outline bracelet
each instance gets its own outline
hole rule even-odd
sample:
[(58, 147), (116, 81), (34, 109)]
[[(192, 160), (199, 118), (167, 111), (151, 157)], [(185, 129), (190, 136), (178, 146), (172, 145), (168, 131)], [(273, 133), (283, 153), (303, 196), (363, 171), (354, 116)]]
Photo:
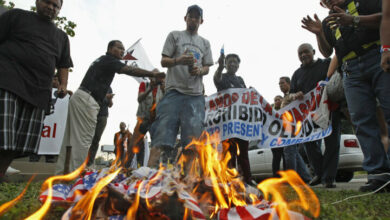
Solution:
[(390, 52), (390, 45), (382, 45), (381, 48), (380, 52), (382, 53), (385, 52)]
[(176, 64), (176, 58), (174, 58), (174, 67)]

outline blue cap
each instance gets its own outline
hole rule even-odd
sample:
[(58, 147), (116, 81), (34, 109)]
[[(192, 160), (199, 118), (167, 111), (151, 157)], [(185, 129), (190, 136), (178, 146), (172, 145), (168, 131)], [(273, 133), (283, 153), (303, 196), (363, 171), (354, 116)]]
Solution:
[(193, 6), (189, 6), (187, 10), (187, 14), (192, 10), (193, 10), (197, 11), (200, 15), (201, 18), (203, 18), (203, 12), (202, 8), (201, 8), (197, 5), (191, 5)]

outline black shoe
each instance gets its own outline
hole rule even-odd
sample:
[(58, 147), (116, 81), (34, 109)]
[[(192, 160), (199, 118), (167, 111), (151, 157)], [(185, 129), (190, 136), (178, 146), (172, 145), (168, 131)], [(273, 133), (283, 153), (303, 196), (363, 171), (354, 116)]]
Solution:
[(321, 182), (321, 178), (318, 176), (314, 176), (313, 178), (309, 183), (310, 186), (314, 186), (320, 184)]
[(336, 185), (333, 183), (325, 183), (324, 186), (326, 188), (336, 188)]
[[(377, 190), (387, 183), (388, 182), (380, 181), (382, 180), (371, 179), (368, 184), (365, 185), (360, 187), (359, 190), (361, 192), (372, 192)], [(387, 186), (383, 188), (379, 191), (377, 192), (390, 192), (390, 188), (389, 186), (390, 184), (387, 185)]]

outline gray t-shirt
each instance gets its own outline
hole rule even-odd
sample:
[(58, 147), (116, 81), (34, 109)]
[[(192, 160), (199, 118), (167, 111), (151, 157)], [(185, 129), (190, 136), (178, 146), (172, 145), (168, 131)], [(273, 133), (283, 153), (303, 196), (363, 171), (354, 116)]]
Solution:
[[(192, 35), (186, 31), (172, 31), (168, 36), (165, 43), (161, 54), (172, 58), (176, 58), (180, 56), (186, 51), (186, 53), (192, 53), (196, 61), (195, 65), (199, 67), (205, 66), (209, 66), (213, 65), (212, 53), (210, 47), (209, 41), (198, 35)], [(188, 70), (188, 65), (177, 65), (172, 67), (168, 68), (168, 71), (166, 81), (166, 91), (174, 89), (181, 93), (195, 96), (203, 94), (203, 89), (202, 76), (191, 76)]]

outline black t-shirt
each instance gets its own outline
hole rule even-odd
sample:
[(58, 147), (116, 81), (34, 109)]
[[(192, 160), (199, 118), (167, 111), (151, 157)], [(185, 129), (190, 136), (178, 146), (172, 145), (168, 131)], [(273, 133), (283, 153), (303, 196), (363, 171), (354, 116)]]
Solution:
[(305, 94), (307, 93), (316, 87), (318, 82), (322, 80), (326, 79), (328, 68), (331, 60), (329, 59), (318, 59), (318, 60), (313, 63), (313, 64), (306, 66), (302, 66), (294, 72), (293, 76), (292, 77), (290, 88), (290, 93), (296, 93), (300, 91), (301, 91)]
[[(369, 50), (363, 50), (362, 45), (368, 44), (380, 40), (380, 35), (379, 28), (375, 29), (362, 27), (346, 26), (341, 26), (340, 30), (342, 37), (337, 41), (335, 35), (335, 29), (334, 31), (329, 28), (324, 20), (323, 24), (323, 28), (327, 41), (335, 48), (338, 59), (340, 64), (342, 63), (342, 58), (352, 51), (353, 51), (359, 56), (365, 54)], [(381, 12), (382, 0), (355, 0), (355, 4), (359, 15), (368, 15), (377, 13)], [(353, 0), (346, 0), (343, 9), (347, 9), (347, 5)], [(380, 46), (375, 44), (369, 49), (375, 48)]]
[(73, 66), (70, 54), (70, 49), (69, 40), (67, 34), (56, 27), (54, 23), (44, 19), (34, 12), (25, 11), (20, 9), (14, 9), (3, 13), (0, 17), (0, 87), (17, 95), (26, 101), (39, 108), (46, 108), (51, 98), (52, 79), (56, 68), (68, 68)]
[(222, 78), (220, 82), (217, 83), (214, 79), (214, 83), (216, 87), (218, 92), (226, 89), (233, 88), (246, 88), (246, 86), (243, 79), (239, 76), (231, 74), (222, 74)]
[(94, 99), (101, 105), (102, 105), (104, 98), (109, 90), (111, 84), (115, 75), (115, 73), (119, 72), (121, 68), (125, 66), (125, 64), (115, 57), (111, 55), (107, 54), (100, 57), (91, 64), (87, 72), (82, 81), (81, 86), (89, 90)]

